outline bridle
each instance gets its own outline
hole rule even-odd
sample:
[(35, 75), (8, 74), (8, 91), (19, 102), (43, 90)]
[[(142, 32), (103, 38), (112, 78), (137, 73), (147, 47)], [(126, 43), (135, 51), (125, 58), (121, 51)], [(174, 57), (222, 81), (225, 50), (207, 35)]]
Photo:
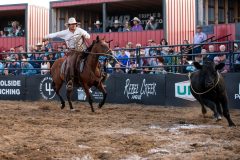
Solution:
[(191, 75), (190, 71), (188, 76), (189, 78), (190, 86), (193, 92), (198, 95), (202, 95), (207, 93), (216, 87), (219, 82), (220, 78), (220, 75), (218, 71), (217, 72), (217, 82), (212, 86), (214, 87), (212, 87), (207, 90), (203, 92), (196, 92), (193, 88), (191, 81)]

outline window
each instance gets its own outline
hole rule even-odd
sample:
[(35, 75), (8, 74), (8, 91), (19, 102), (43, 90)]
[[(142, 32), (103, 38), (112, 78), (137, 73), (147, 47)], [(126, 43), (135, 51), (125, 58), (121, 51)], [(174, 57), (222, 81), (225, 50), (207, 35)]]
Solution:
[(230, 23), (234, 23), (234, 0), (228, 0), (228, 22)]
[(209, 0), (208, 3), (209, 3), (208, 6), (208, 19), (209, 23), (208, 21), (209, 24), (214, 24), (215, 18), (214, 14), (215, 15), (214, 1), (215, 0)]
[(218, 0), (218, 23), (225, 23), (225, 0)]

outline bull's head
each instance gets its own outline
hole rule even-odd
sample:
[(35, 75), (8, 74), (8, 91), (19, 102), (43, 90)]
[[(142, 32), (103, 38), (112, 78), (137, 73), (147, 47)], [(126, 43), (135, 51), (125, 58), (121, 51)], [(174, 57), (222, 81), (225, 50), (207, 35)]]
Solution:
[(202, 65), (197, 62), (193, 62), (194, 67), (200, 71), (200, 78), (201, 82), (204, 86), (202, 87), (209, 88), (210, 88), (214, 86), (217, 81), (218, 77), (219, 79), (217, 71), (223, 69), (223, 68), (225, 65), (224, 63), (220, 63), (216, 65), (212, 62), (208, 61), (203, 64), (205, 65)]

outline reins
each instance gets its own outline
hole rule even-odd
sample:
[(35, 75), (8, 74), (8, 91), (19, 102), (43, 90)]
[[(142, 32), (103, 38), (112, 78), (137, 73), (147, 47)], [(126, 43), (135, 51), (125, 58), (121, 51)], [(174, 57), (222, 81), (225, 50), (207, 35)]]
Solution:
[(220, 76), (218, 70), (217, 73), (217, 77), (218, 75), (217, 81), (214, 86), (207, 90), (203, 92), (197, 92), (193, 89), (191, 81), (190, 77), (191, 79), (191, 73), (189, 72), (188, 76), (189, 78), (190, 86), (193, 92), (198, 95), (202, 95), (207, 93), (217, 86), (218, 82), (219, 84)]

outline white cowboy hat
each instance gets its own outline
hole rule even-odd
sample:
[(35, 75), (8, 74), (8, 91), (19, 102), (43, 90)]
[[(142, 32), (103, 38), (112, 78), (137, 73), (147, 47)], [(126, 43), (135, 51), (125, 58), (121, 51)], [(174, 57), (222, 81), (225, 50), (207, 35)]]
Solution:
[(136, 21), (140, 23), (141, 21), (138, 17), (134, 17), (132, 20), (132, 21)]
[(95, 25), (101, 25), (101, 23), (98, 19), (95, 24), (94, 22)]
[(117, 20), (114, 20), (114, 24), (119, 24), (121, 23)]
[(37, 46), (42, 46), (42, 42), (41, 44), (40, 42), (35, 45)]
[(67, 25), (68, 23), (68, 25), (73, 24), (78, 24), (75, 18), (74, 17), (70, 17), (72, 18), (69, 18)]
[(238, 48), (238, 44), (236, 43), (234, 43), (234, 47)]
[(20, 60), (23, 62), (27, 62), (27, 59), (23, 58), (25, 59)]

